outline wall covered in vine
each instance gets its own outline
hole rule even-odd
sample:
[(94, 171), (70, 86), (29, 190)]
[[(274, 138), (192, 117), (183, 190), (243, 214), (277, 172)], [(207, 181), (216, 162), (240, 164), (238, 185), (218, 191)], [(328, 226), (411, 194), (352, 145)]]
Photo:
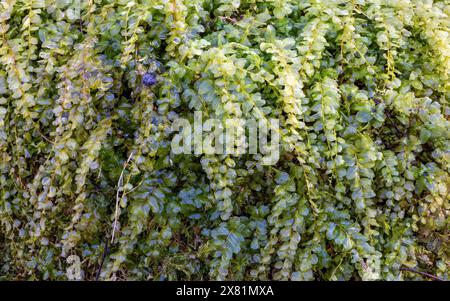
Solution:
[[(450, 2), (446, 0), (133, 0), (0, 0), (0, 280), (385, 280), (430, 279), (421, 272), (448, 280), (450, 267)], [(280, 155), (276, 164), (264, 165), (260, 154), (174, 154), (171, 148), (173, 122), (180, 118), (193, 120), (195, 111), (201, 111), (205, 118), (279, 119)]]

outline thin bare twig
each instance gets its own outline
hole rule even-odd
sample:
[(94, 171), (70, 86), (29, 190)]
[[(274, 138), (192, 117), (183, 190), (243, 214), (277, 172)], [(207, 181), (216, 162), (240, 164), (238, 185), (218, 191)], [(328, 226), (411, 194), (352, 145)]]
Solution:
[(401, 271), (406, 271), (416, 273), (421, 275), (424, 276), (428, 277), (437, 281), (443, 281), (445, 280), (438, 277), (428, 273), (415, 270), (411, 268), (400, 268)]
[(126, 162), (125, 162), (118, 181), (117, 188), (116, 198), (115, 211), (114, 220), (112, 228), (111, 243), (112, 244), (114, 243), (115, 233), (115, 232), (117, 228), (118, 219), (119, 211), (120, 200), (119, 196), (120, 192), (120, 188), (123, 184), (123, 176), (124, 172), (128, 165), (133, 155), (133, 152), (131, 152)]
[(105, 259), (109, 252), (108, 241), (108, 239), (105, 240), (105, 245), (101, 260), (97, 273), (96, 277), (96, 281), (98, 281), (101, 273), (104, 262)]

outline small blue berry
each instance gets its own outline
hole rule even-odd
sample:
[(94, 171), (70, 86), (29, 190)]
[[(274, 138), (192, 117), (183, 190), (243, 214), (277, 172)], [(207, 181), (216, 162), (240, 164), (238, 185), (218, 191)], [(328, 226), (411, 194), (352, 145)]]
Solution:
[(156, 74), (151, 72), (152, 73), (147, 73), (143, 75), (142, 81), (145, 86), (151, 86), (156, 84), (157, 83)]

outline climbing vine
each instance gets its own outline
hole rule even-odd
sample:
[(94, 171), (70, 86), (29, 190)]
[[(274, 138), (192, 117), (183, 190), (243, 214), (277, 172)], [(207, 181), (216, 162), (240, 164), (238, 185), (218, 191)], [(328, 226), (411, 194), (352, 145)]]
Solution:
[[(445, 0), (286, 0), (0, 0), (0, 280), (64, 280), (68, 279), (101, 280), (373, 280), (450, 279), (450, 3)], [(191, 154), (175, 154), (171, 147), (174, 121), (181, 118), (192, 121), (200, 110), (204, 118), (279, 120), (280, 154), (275, 164), (263, 165), (260, 154), (242, 153), (213, 154), (196, 151)], [(193, 141), (200, 139), (194, 130)]]

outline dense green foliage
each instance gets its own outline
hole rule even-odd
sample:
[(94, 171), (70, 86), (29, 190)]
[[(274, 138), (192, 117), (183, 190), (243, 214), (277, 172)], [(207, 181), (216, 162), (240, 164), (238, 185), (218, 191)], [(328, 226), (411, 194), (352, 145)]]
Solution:
[[(74, 263), (80, 262), (81, 279), (95, 279), (106, 244), (114, 236), (98, 279), (203, 280), (211, 279), (254, 280), (320, 280), (427, 279), (401, 268), (413, 268), (448, 280), (450, 268), (450, 104), (450, 4), (448, 0), (135, 0), (0, 0), (0, 279), (68, 279)], [(259, 155), (174, 155), (170, 149), (172, 120), (181, 117), (192, 120), (195, 109), (221, 119), (236, 117), (278, 118), (281, 122), (281, 158), (275, 166), (262, 166)], [(149, 78), (142, 80), (147, 72), (156, 73), (156, 84)]]

